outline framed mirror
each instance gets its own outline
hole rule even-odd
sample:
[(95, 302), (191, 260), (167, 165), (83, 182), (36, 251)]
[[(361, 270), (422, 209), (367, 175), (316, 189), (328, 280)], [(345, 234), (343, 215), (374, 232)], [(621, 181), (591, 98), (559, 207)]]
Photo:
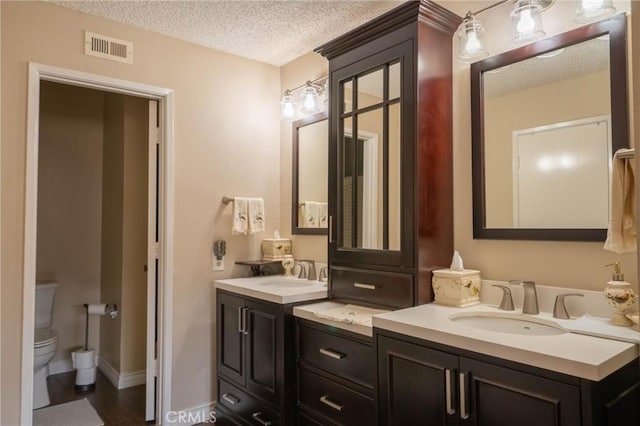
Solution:
[(327, 112), (322, 112), (293, 122), (292, 135), (293, 142), (292, 175), (292, 234), (321, 235), (327, 235), (328, 223), (328, 125)]
[(610, 172), (613, 152), (629, 146), (627, 94), (626, 17), (623, 13), (610, 19), (585, 26), (472, 64), (471, 71), (473, 198), (474, 238), (530, 240), (605, 241), (609, 215)]

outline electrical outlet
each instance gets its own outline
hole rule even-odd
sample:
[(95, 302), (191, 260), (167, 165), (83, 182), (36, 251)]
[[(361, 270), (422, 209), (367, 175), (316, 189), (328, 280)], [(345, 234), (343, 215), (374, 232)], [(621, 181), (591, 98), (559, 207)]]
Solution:
[(213, 267), (213, 271), (224, 271), (224, 255), (223, 257), (222, 255), (220, 259), (217, 258), (215, 254), (212, 255)]

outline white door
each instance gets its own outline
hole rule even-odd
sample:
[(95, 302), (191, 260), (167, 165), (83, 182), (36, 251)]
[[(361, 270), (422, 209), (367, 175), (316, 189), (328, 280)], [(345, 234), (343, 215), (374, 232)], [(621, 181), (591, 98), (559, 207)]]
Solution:
[(593, 117), (514, 133), (514, 226), (522, 228), (606, 228), (608, 223), (609, 175), (609, 168), (611, 153), (609, 117)]
[(148, 241), (147, 264), (147, 324), (146, 329), (147, 333), (146, 346), (146, 388), (145, 421), (155, 420), (156, 409), (157, 377), (157, 344), (156, 334), (157, 314), (156, 310), (157, 278), (159, 251), (159, 246), (157, 229), (157, 209), (158, 187), (157, 175), (160, 134), (158, 119), (158, 101), (149, 100), (149, 135), (148, 146), (149, 150), (148, 161), (148, 226), (147, 235)]

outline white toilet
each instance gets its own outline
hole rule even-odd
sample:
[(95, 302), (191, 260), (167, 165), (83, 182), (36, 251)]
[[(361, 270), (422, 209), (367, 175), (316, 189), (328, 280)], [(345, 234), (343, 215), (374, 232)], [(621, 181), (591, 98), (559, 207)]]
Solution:
[(33, 409), (37, 409), (49, 405), (50, 401), (47, 386), (48, 364), (54, 356), (57, 347), (58, 335), (56, 331), (50, 328), (51, 322), (53, 304), (55, 292), (57, 284), (55, 283), (36, 284), (35, 315), (34, 363), (33, 404)]

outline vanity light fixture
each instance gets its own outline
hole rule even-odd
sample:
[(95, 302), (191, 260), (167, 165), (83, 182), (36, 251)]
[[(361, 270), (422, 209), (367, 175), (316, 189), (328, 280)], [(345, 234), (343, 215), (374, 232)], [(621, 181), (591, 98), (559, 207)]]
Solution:
[(579, 2), (575, 18), (576, 22), (585, 23), (595, 21), (611, 16), (617, 11), (613, 4), (612, 0), (581, 0)]
[(543, 29), (541, 16), (542, 8), (541, 4), (536, 0), (517, 0), (511, 13), (512, 27), (512, 41), (518, 43), (535, 40), (544, 37), (546, 34)]
[[(298, 114), (307, 115), (319, 112), (324, 108), (326, 108), (328, 95), (327, 90), (328, 85), (319, 85), (323, 80), (328, 82), (328, 76), (324, 76), (312, 81), (310, 80), (299, 86), (292, 89), (285, 90), (281, 103), (281, 118), (288, 121), (295, 120), (298, 116)], [(303, 89), (298, 103), (292, 93), (298, 89)], [(321, 102), (320, 96), (321, 92), (324, 95), (325, 101)]]
[(489, 55), (484, 42), (484, 28), (480, 21), (476, 19), (476, 15), (506, 3), (511, 3), (513, 7), (511, 14), (513, 41), (518, 43), (531, 41), (546, 36), (542, 28), (541, 13), (553, 5), (556, 0), (502, 0), (475, 12), (469, 11), (456, 31), (458, 42), (458, 59), (463, 62), (473, 62)]
[(475, 18), (474, 14), (469, 11), (465, 17), (462, 23), (459, 27), (456, 33), (458, 38), (458, 56), (461, 61), (466, 62), (472, 62), (487, 57), (489, 54), (485, 47), (484, 36), (485, 29), (480, 22)]

